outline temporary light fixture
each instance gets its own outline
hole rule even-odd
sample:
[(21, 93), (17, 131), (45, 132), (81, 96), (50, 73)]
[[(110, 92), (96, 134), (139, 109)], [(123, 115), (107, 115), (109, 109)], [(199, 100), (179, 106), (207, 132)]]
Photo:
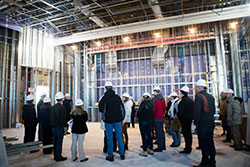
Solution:
[(74, 50), (76, 50), (77, 46), (76, 48), (76, 45), (72, 45), (71, 48)]
[(97, 41), (96, 44), (98, 47), (101, 46), (101, 42), (99, 41)]
[(129, 37), (127, 36), (128, 37), (124, 37), (123, 40), (125, 42), (129, 42)]
[(188, 29), (190, 34), (194, 34), (196, 32), (195, 28), (190, 28)]
[(237, 24), (239, 24), (237, 22), (234, 22), (230, 23), (230, 28), (235, 29), (237, 28)]
[(155, 38), (160, 38), (160, 33), (154, 33)]

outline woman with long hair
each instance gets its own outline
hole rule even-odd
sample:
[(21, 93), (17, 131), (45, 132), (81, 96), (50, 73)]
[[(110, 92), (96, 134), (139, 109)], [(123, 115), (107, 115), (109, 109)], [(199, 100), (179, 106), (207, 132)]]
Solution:
[(72, 131), (72, 144), (71, 146), (72, 160), (75, 161), (78, 159), (77, 154), (77, 149), (76, 151), (77, 145), (78, 142), (78, 150), (79, 158), (80, 162), (83, 162), (88, 160), (89, 159), (85, 157), (85, 154), (83, 148), (83, 143), (85, 135), (88, 131), (88, 129), (86, 123), (88, 119), (88, 115), (86, 111), (84, 110), (83, 109), (83, 101), (80, 99), (76, 99), (75, 104), (75, 109), (71, 112), (71, 116), (73, 120)]

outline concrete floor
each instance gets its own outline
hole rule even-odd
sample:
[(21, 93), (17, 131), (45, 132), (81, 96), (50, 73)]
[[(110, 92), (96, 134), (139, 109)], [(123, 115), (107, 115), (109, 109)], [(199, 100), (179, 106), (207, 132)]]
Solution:
[[(175, 167), (189, 167), (195, 164), (199, 164), (201, 157), (201, 151), (194, 149), (197, 145), (197, 136), (193, 134), (193, 150), (191, 154), (187, 155), (179, 154), (178, 152), (183, 149), (184, 145), (183, 138), (182, 139), (182, 145), (178, 148), (170, 148), (169, 146), (172, 142), (171, 136), (167, 135), (166, 140), (167, 146), (167, 150), (161, 153), (156, 153), (152, 156), (144, 157), (139, 156), (138, 153), (142, 150), (138, 147), (141, 145), (141, 140), (139, 131), (137, 123), (135, 128), (128, 128), (129, 140), (129, 151), (126, 152), (126, 160), (122, 161), (119, 157), (119, 154), (115, 153), (115, 162), (109, 162), (104, 159), (106, 155), (102, 153), (103, 143), (103, 132), (100, 128), (100, 123), (88, 123), (89, 132), (87, 134), (84, 143), (84, 148), (86, 155), (89, 159), (89, 161), (81, 163), (79, 162), (72, 162), (71, 157), (71, 153), (70, 149), (71, 143), (71, 135), (64, 136), (63, 151), (63, 156), (68, 157), (68, 160), (63, 162), (55, 162), (52, 155), (43, 155), (41, 151), (32, 154), (26, 153), (22, 153), (21, 155), (9, 157), (9, 163), (10, 167), (44, 167), (48, 166), (59, 167), (76, 167), (80, 166), (97, 167), (130, 167), (134, 166), (139, 167), (156, 167), (164, 167), (168, 166)], [(237, 152), (230, 148), (228, 143), (223, 143), (222, 141), (226, 137), (222, 137), (218, 134), (221, 134), (221, 128), (217, 127), (215, 131), (215, 142), (217, 153), (216, 159), (218, 167), (245, 167), (250, 166), (250, 152), (243, 151)], [(20, 139), (16, 142), (19, 143), (23, 141), (24, 128), (18, 129), (6, 129), (2, 131), (4, 136), (11, 137), (17, 137)]]

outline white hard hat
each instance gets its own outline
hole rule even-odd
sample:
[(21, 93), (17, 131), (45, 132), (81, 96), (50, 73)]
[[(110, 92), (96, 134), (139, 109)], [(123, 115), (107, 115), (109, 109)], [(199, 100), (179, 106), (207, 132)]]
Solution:
[(128, 98), (130, 97), (128, 93), (123, 93), (123, 95), (121, 96)]
[(61, 92), (57, 92), (55, 96), (56, 101), (57, 100), (65, 98), (64, 97), (63, 93)]
[(133, 99), (132, 95), (131, 97), (130, 95), (129, 99)]
[(105, 87), (112, 87), (113, 86), (112, 82), (106, 82), (105, 85)]
[(65, 97), (70, 97), (70, 95), (71, 94), (67, 93), (66, 92)]
[(43, 103), (50, 103), (51, 101), (52, 100), (48, 97), (46, 97), (43, 101)]
[(33, 95), (29, 95), (26, 97), (26, 101), (30, 101), (34, 100), (34, 96)]
[(161, 90), (159, 86), (155, 86), (153, 90), (154, 91), (161, 91)]
[(224, 89), (220, 92), (223, 93), (227, 93), (227, 89)]
[(229, 94), (234, 94), (234, 91), (231, 89), (226, 89), (226, 93)]
[(183, 91), (187, 93), (189, 93), (189, 89), (188, 86), (183, 86), (181, 89), (181, 91)]
[(179, 95), (175, 92), (173, 92), (168, 96), (171, 97), (175, 97)]
[(199, 79), (196, 83), (197, 86), (206, 87), (207, 87), (206, 82), (204, 79)]
[(76, 99), (75, 102), (75, 106), (82, 106), (83, 105), (83, 101), (80, 99)]
[(147, 97), (151, 97), (151, 95), (147, 92), (146, 92), (142, 94), (144, 95), (142, 96)]
[(43, 91), (40, 95), (40, 97), (46, 96), (46, 93), (44, 92)]

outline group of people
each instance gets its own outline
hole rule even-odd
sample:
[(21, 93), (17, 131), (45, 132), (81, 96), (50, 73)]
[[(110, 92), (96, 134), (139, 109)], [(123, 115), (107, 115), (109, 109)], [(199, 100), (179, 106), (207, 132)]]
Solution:
[[(195, 83), (195, 91), (196, 93), (194, 102), (188, 95), (190, 90), (187, 86), (183, 86), (180, 90), (180, 97), (176, 92), (172, 92), (169, 96), (167, 106), (164, 98), (161, 93), (161, 90), (159, 86), (154, 87), (152, 94), (145, 92), (142, 97), (137, 114), (142, 143), (142, 150), (138, 155), (146, 157), (155, 153), (153, 152), (161, 152), (166, 149), (165, 133), (163, 126), (167, 116), (169, 123), (169, 128), (173, 141), (170, 147), (178, 147), (181, 143), (180, 128), (184, 136), (185, 148), (180, 153), (190, 154), (192, 150), (192, 135), (191, 128), (193, 120), (196, 127), (199, 145), (202, 153), (202, 158), (199, 167), (213, 167), (217, 165), (215, 160), (216, 152), (213, 137), (215, 125), (214, 121), (215, 107), (215, 100), (213, 96), (207, 93), (207, 85), (205, 80), (201, 79)], [(73, 161), (78, 160), (76, 146), (78, 141), (78, 151), (80, 162), (88, 161), (83, 150), (83, 142), (85, 134), (88, 130), (86, 123), (88, 116), (87, 112), (83, 110), (83, 102), (80, 98), (75, 100), (75, 109), (71, 111), (71, 106), (68, 107), (70, 111), (67, 117), (66, 107), (63, 106), (64, 96), (60, 91), (55, 96), (57, 103), (51, 107), (50, 100), (47, 96), (43, 98), (43, 102), (38, 111), (38, 120), (36, 117), (36, 112), (33, 102), (34, 98), (32, 94), (27, 97), (27, 103), (23, 108), (23, 117), (25, 128), (25, 133), (24, 142), (34, 141), (37, 122), (41, 124), (41, 130), (43, 134), (42, 140), (44, 145), (51, 144), (53, 137), (54, 151), (54, 159), (59, 162), (68, 159), (62, 156), (62, 145), (64, 132), (67, 132), (67, 121), (71, 118), (73, 119), (72, 134), (72, 143), (71, 148)], [(128, 93), (123, 93), (122, 98), (114, 92), (112, 82), (108, 82), (104, 85), (106, 90), (98, 104), (99, 110), (102, 114), (102, 120), (101, 127), (104, 131), (104, 145), (103, 152), (108, 153), (105, 160), (114, 161), (114, 155), (113, 153), (116, 149), (118, 142), (118, 150), (121, 160), (125, 160), (125, 151), (129, 149), (128, 146), (129, 136), (127, 131), (128, 127), (132, 120), (135, 104)], [(230, 131), (227, 125), (233, 129), (235, 145), (235, 150), (242, 148), (239, 131), (239, 126), (242, 122), (241, 117), (242, 111), (239, 99), (233, 96), (233, 91), (230, 89), (222, 92), (220, 106), (224, 128), (229, 138)], [(153, 149), (153, 139), (152, 135), (155, 130), (157, 147)], [(52, 149), (44, 149), (44, 153), (51, 153)], [(228, 138), (224, 141), (232, 140)], [(67, 105), (71, 103), (68, 98), (69, 102)]]
[(31, 142), (35, 140), (36, 127), (39, 122), (39, 128), (38, 137), (42, 142), (44, 146), (54, 144), (53, 148), (51, 147), (42, 149), (44, 154), (51, 154), (54, 149), (54, 161), (63, 161), (68, 159), (62, 156), (62, 147), (64, 135), (69, 133), (67, 121), (72, 117), (73, 123), (71, 131), (72, 133), (72, 142), (71, 146), (72, 160), (75, 161), (78, 159), (76, 149), (78, 144), (78, 152), (80, 163), (89, 160), (85, 156), (83, 148), (83, 142), (85, 135), (88, 131), (86, 123), (88, 119), (88, 115), (86, 111), (83, 110), (83, 102), (80, 98), (75, 100), (75, 109), (71, 111), (71, 103), (72, 99), (69, 98), (69, 93), (64, 96), (62, 92), (58, 92), (55, 96), (57, 103), (51, 107), (51, 99), (44, 93), (41, 94), (41, 98), (37, 106), (37, 111), (36, 113), (34, 102), (34, 96), (31, 94), (27, 96), (26, 101), (27, 102), (23, 107), (22, 118), (24, 122), (25, 133), (24, 138), (24, 143)]

